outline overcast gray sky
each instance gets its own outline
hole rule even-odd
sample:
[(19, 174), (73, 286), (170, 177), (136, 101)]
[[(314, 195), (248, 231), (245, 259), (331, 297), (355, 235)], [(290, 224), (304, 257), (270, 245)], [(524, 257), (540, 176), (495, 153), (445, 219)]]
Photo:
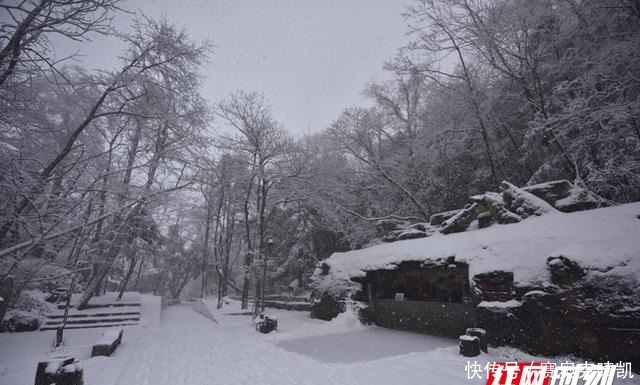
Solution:
[[(152, 17), (164, 15), (170, 20), (186, 28), (195, 40), (212, 39), (216, 47), (209, 66), (204, 70), (207, 79), (203, 94), (212, 102), (218, 101), (236, 89), (262, 91), (270, 102), (277, 118), (295, 135), (318, 131), (328, 126), (345, 107), (365, 103), (360, 93), (365, 83), (375, 76), (383, 78), (382, 62), (391, 57), (404, 42), (405, 23), (400, 15), (406, 2), (399, 0), (191, 0), (125, 0), (122, 7), (131, 11), (140, 10)], [(99, 37), (80, 46), (67, 43), (57, 54), (62, 54), (71, 49), (80, 48), (85, 66), (92, 68), (103, 68), (117, 64), (114, 59), (123, 46), (113, 39)], [(130, 23), (130, 15), (118, 15), (114, 26), (125, 31)]]

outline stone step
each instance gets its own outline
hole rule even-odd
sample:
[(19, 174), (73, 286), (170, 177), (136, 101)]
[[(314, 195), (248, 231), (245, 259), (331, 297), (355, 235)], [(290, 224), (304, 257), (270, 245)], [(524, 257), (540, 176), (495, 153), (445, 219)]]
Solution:
[[(84, 319), (68, 319), (66, 325), (76, 325), (83, 324), (87, 325), (101, 323), (121, 322), (126, 321), (140, 321), (139, 315), (134, 317), (118, 317), (106, 318)], [(57, 319), (53, 320), (45, 320), (45, 326), (58, 326), (62, 324), (62, 319)]]
[(264, 305), (266, 307), (286, 310), (305, 311), (311, 311), (312, 304), (308, 302), (291, 302), (275, 301), (271, 301), (265, 300)]
[[(97, 313), (80, 314), (76, 313), (72, 314), (68, 314), (68, 318), (79, 318), (100, 317), (119, 316), (140, 315), (140, 310), (135, 312), (119, 312)], [(60, 319), (64, 318), (64, 314), (54, 313), (56, 314), (51, 314), (46, 317), (49, 319)]]
[[(105, 308), (117, 307), (134, 306), (140, 307), (142, 305), (138, 302), (139, 303), (129, 303), (115, 302), (113, 303), (87, 304), (86, 309)], [(63, 309), (65, 308), (65, 304), (58, 304), (57, 308), (59, 309)], [(71, 304), (69, 308), (75, 308), (75, 304)]]
[(291, 302), (310, 302), (310, 298), (309, 297), (301, 296), (295, 296), (275, 295), (269, 295), (264, 297), (265, 301)]
[[(115, 323), (105, 323), (86, 325), (70, 325), (68, 324), (65, 326), (65, 330), (70, 329), (81, 329), (96, 328), (100, 328), (120, 326), (133, 326), (138, 325), (138, 322), (117, 322)], [(58, 326), (49, 326), (45, 325), (39, 329), (41, 330), (39, 331), (56, 330)]]

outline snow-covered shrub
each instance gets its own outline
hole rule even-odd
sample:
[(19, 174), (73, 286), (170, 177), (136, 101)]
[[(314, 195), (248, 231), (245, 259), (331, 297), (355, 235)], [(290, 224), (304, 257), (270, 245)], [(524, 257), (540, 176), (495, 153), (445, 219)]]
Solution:
[(11, 307), (7, 312), (0, 326), (0, 329), (4, 331), (29, 331), (38, 329), (42, 320), (47, 313), (51, 311), (50, 304), (45, 301), (46, 293), (35, 290), (28, 290), (21, 292), (17, 298), (11, 303)]
[(0, 326), (0, 331), (9, 331), (14, 332), (33, 331), (38, 330), (41, 322), (39, 317), (35, 316), (32, 312), (12, 309), (7, 312), (4, 320)]

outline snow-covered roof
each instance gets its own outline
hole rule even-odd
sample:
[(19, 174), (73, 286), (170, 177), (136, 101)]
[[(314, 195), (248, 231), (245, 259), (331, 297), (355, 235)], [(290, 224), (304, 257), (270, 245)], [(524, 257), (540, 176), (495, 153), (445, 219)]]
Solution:
[(437, 233), (430, 237), (382, 244), (358, 250), (334, 254), (325, 261), (330, 267), (328, 274), (323, 275), (320, 268), (314, 274), (314, 288), (323, 291), (329, 291), (352, 278), (364, 276), (366, 270), (394, 268), (397, 263), (404, 261), (428, 261), (455, 256), (456, 261), (469, 262), (469, 276), (497, 270), (514, 272), (514, 283), (518, 285), (547, 285), (550, 281), (546, 263), (548, 257), (562, 255), (578, 263), (590, 274), (609, 274), (637, 279), (640, 275), (640, 202), (572, 213), (552, 212), (514, 224), (494, 225), (487, 228), (446, 235)]

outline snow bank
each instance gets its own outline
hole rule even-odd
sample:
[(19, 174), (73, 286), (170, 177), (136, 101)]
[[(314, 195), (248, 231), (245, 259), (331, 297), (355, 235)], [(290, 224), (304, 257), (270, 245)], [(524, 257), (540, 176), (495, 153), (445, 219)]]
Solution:
[(361, 321), (359, 314), (360, 307), (355, 303), (347, 303), (345, 307), (345, 311), (341, 313), (334, 318), (328, 323), (331, 329), (336, 330), (343, 330), (350, 331), (367, 328)]
[(359, 304), (355, 302), (348, 302), (344, 311), (330, 321), (322, 321), (312, 325), (305, 325), (305, 327), (282, 333), (282, 331), (269, 337), (271, 341), (285, 341), (289, 340), (338, 334), (367, 330), (373, 327), (362, 323), (359, 317)]
[(478, 304), (478, 307), (493, 308), (510, 308), (519, 307), (523, 304), (521, 302), (513, 299), (512, 300), (506, 301), (483, 301)]
[(562, 255), (576, 262), (591, 275), (604, 274), (639, 279), (640, 272), (640, 202), (618, 206), (564, 214), (555, 210), (545, 215), (531, 217), (519, 223), (504, 225), (496, 225), (483, 229), (446, 235), (436, 233), (432, 237), (377, 245), (369, 248), (334, 254), (324, 262), (326, 266), (317, 269), (314, 275), (314, 287), (323, 292), (337, 286), (348, 287), (350, 278), (364, 276), (366, 270), (383, 269), (403, 261), (417, 261), (436, 260), (454, 256), (457, 261), (469, 262), (470, 278), (477, 274), (496, 270), (513, 271), (515, 285), (544, 285), (550, 283), (546, 262), (548, 257)]

